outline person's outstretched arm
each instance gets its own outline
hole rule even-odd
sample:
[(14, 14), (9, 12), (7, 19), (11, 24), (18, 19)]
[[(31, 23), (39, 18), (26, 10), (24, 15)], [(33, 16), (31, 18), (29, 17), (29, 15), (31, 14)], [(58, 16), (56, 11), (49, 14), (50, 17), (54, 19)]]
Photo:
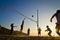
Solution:
[(56, 17), (56, 13), (51, 17), (50, 22), (52, 22), (52, 20), (54, 17), (55, 15)]
[(45, 30), (45, 32), (47, 31), (49, 30)]

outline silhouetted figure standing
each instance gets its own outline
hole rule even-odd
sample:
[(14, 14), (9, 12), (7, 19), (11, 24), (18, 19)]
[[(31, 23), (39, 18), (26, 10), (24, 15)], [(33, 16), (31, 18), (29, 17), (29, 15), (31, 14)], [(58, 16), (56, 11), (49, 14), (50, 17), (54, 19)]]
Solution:
[(41, 30), (42, 29), (38, 28), (38, 36), (41, 35)]
[(56, 24), (56, 28), (55, 26), (56, 30), (56, 32), (60, 37), (60, 31), (59, 33), (60, 27), (60, 10), (57, 10), (55, 14), (51, 17), (50, 22), (52, 22), (52, 20), (55, 16), (56, 17), (57, 23)]
[(1, 24), (0, 26), (0, 31), (1, 29)]
[(29, 36), (30, 34), (30, 28), (28, 28), (27, 33)]
[(1, 24), (0, 26), (1, 28)]
[(23, 30), (24, 23), (25, 17), (22, 22), (20, 32), (24, 31)]
[(9, 26), (11, 26), (11, 30), (10, 34), (12, 34), (14, 30), (12, 29), (17, 26), (13, 26), (14, 24), (13, 23)]
[(48, 25), (46, 26), (47, 30), (44, 30), (46, 31), (44, 32), (49, 31), (48, 35), (51, 36), (52, 31), (51, 30)]

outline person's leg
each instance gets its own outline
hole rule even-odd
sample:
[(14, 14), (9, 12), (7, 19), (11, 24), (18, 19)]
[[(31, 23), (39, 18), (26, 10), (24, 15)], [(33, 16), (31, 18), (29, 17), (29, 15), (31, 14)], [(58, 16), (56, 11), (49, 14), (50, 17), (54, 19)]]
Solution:
[(59, 29), (60, 31), (60, 24), (56, 24), (55, 30), (56, 28), (56, 32), (60, 37)]
[(28, 36), (30, 34), (28, 31)]
[(22, 29), (20, 29), (20, 32), (22, 32)]
[(10, 35), (12, 35), (12, 29), (10, 32)]
[(56, 28), (56, 32), (60, 37), (59, 29)]
[(22, 32), (23, 28), (21, 26), (20, 32)]
[(59, 30), (58, 26), (59, 27), (57, 24), (56, 29), (56, 33), (60, 36)]
[(41, 37), (41, 30), (39, 34)]
[(39, 37), (39, 32), (38, 35)]
[(51, 32), (49, 32), (48, 35), (51, 36)]
[(39, 33), (38, 31), (38, 35), (39, 37)]

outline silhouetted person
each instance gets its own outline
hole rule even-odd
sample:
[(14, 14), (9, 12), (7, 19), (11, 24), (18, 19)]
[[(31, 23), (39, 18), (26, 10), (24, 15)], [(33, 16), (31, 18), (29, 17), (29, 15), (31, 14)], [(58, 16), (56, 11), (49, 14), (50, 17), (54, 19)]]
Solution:
[(42, 29), (38, 28), (38, 36), (41, 35), (41, 30)]
[(28, 28), (27, 33), (29, 36), (30, 34), (30, 28)]
[(44, 32), (49, 31), (48, 35), (51, 36), (52, 31), (51, 30), (48, 25), (46, 26), (47, 30), (44, 30), (46, 31)]
[(25, 17), (22, 22), (20, 31), (22, 32), (23, 30), (24, 23)]
[(0, 31), (1, 29), (1, 24), (0, 26)]
[(60, 10), (57, 10), (55, 14), (51, 17), (50, 22), (52, 22), (52, 20), (55, 16), (56, 17), (57, 23), (56, 24), (56, 28), (55, 26), (56, 30), (56, 32), (60, 37), (60, 31), (59, 33), (60, 27)]
[(12, 34), (14, 30), (12, 29), (17, 26), (14, 26), (13, 22), (10, 26), (11, 26), (11, 30), (10, 34)]
[(0, 26), (1, 28), (1, 24)]

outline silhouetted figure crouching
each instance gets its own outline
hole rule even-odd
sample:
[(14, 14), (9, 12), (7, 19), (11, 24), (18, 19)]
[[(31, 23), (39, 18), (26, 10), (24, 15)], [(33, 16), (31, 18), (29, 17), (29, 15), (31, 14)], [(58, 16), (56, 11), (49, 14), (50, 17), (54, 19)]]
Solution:
[(49, 31), (48, 35), (51, 36), (53, 36), (51, 34), (52, 32), (48, 25), (46, 26), (47, 30), (44, 30), (46, 31), (44, 32)]

